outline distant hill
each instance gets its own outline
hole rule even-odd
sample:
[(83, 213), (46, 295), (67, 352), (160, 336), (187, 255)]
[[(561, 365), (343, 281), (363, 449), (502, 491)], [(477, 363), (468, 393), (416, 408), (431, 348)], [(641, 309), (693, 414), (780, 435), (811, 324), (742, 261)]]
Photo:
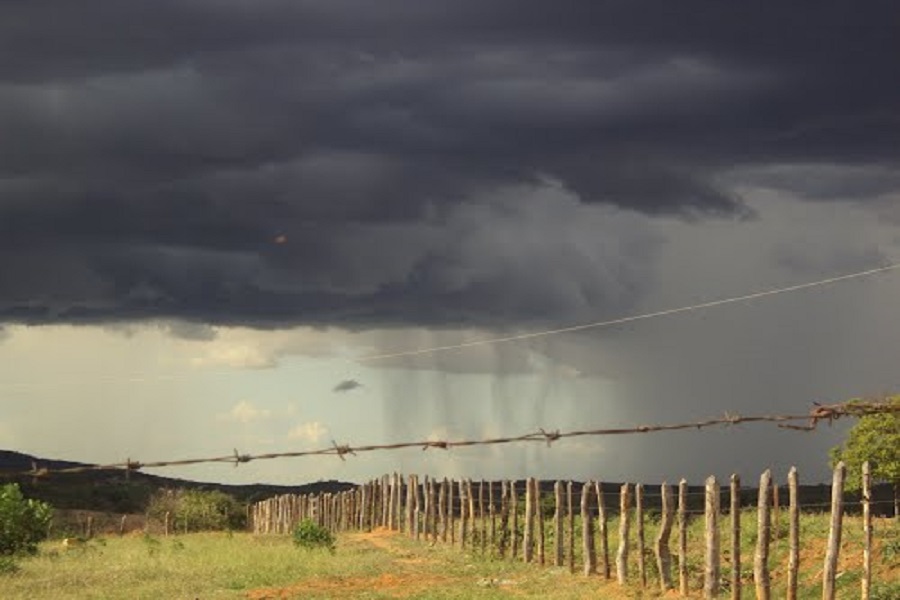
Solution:
[(279, 494), (294, 493), (298, 494), (342, 491), (355, 487), (352, 483), (329, 480), (294, 486), (262, 484), (234, 485), (200, 482), (166, 477), (135, 471), (128, 473), (121, 470), (101, 471), (67, 474), (53, 474), (45, 477), (15, 476), (9, 474), (32, 470), (33, 465), (51, 470), (82, 466), (86, 464), (69, 461), (39, 458), (15, 451), (0, 450), (0, 483), (17, 482), (26, 496), (48, 502), (56, 508), (90, 510), (123, 513), (139, 513), (145, 510), (148, 500), (157, 490), (170, 488), (217, 490), (227, 493), (242, 501), (252, 502)]

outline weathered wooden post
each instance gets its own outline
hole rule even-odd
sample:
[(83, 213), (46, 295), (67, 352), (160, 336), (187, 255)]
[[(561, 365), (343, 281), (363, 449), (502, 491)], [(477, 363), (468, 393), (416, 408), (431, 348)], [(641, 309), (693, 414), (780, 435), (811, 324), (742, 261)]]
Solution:
[(466, 479), (466, 494), (469, 499), (469, 537), (472, 541), (472, 548), (475, 549), (475, 533), (476, 529), (475, 516), (475, 492), (472, 486), (472, 479)]
[(415, 519), (416, 519), (414, 494), (415, 492), (415, 475), (409, 474), (406, 492), (406, 510), (407, 532), (410, 537), (414, 539), (416, 534)]
[(780, 490), (778, 483), (773, 476), (772, 487), (772, 553), (776, 553), (778, 548), (778, 543), (780, 535), (780, 515), (781, 511)]
[(455, 518), (454, 489), (454, 483), (452, 479), (448, 483), (447, 493), (448, 519), (448, 526), (450, 541), (450, 545), (455, 545), (456, 541)]
[(732, 600), (740, 600), (742, 595), (741, 562), (741, 495), (740, 476), (732, 473), (730, 481), (730, 513), (731, 535), (731, 575), (730, 579), (731, 585), (731, 596)]
[(570, 572), (574, 574), (575, 568), (575, 559), (574, 555), (575, 541), (574, 511), (573, 490), (573, 481), (567, 481), (567, 509), (568, 531), (569, 536), (568, 541), (568, 563)]
[(598, 523), (600, 542), (600, 557), (603, 577), (607, 580), (611, 578), (611, 569), (608, 540), (608, 514), (606, 509), (604, 492), (602, 482), (597, 481), (595, 484), (598, 506)]
[(689, 592), (687, 562), (687, 497), (688, 487), (685, 479), (681, 479), (679, 483), (678, 494), (678, 517), (679, 537), (678, 541), (679, 547), (679, 562), (678, 566), (679, 578), (679, 591), (681, 596), (687, 596)]
[(836, 592), (835, 585), (835, 580), (839, 556), (842, 528), (843, 506), (843, 490), (845, 474), (845, 466), (844, 462), (839, 462), (835, 468), (833, 474), (830, 527), (825, 560), (823, 570), (823, 591), (822, 596), (823, 600), (834, 600)]
[(414, 536), (417, 541), (420, 540), (422, 533), (424, 520), (422, 517), (422, 513), (423, 503), (420, 488), (419, 477), (415, 475), (413, 494), (413, 511), (414, 515), (413, 530)]
[(388, 519), (390, 500), (390, 477), (386, 474), (382, 476), (381, 485), (381, 498), (382, 502), (381, 509), (381, 518), (380, 525), (386, 528), (389, 524), (389, 517)]
[(466, 500), (466, 491), (465, 480), (461, 479), (458, 486), (458, 493), (460, 504), (460, 529), (459, 533), (460, 545), (462, 549), (465, 549), (467, 538), (468, 518)]
[(527, 478), (525, 491), (526, 495), (525, 500), (525, 526), (523, 536), (523, 559), (525, 563), (532, 562), (533, 556), (534, 513), (533, 478)]
[(673, 587), (671, 571), (671, 555), (669, 544), (674, 513), (674, 505), (671, 487), (664, 481), (661, 486), (661, 522), (655, 545), (655, 551), (662, 593), (665, 594)]
[(517, 482), (514, 480), (510, 482), (510, 501), (511, 523), (511, 541), (510, 545), (511, 551), (511, 558), (515, 560), (518, 556), (518, 536), (517, 532), (518, 526), (518, 503), (516, 487)]
[(555, 560), (555, 566), (562, 567), (564, 558), (564, 542), (565, 536), (563, 526), (563, 489), (562, 482), (557, 480), (554, 485), (554, 500), (555, 504), (554, 521)]
[(869, 461), (865, 461), (862, 466), (862, 499), (863, 521), (863, 575), (861, 581), (861, 600), (869, 600), (871, 593), (872, 563), (872, 546), (873, 536), (871, 506), (871, 470)]
[(484, 494), (484, 480), (480, 480), (478, 488), (478, 514), (480, 538), (480, 548), (482, 556), (486, 553), (486, 543), (487, 535), (485, 515)]
[(443, 543), (447, 543), (448, 525), (447, 494), (447, 480), (445, 477), (440, 484), (438, 498), (440, 529), (440, 538)]
[(536, 537), (537, 547), (537, 559), (539, 564), (543, 566), (545, 563), (545, 546), (544, 517), (541, 505), (541, 498), (540, 481), (536, 479), (533, 480), (534, 491), (533, 495), (535, 506), (534, 510), (535, 514)]
[(616, 558), (617, 578), (619, 585), (624, 585), (627, 583), (628, 571), (629, 536), (630, 522), (630, 484), (626, 483), (620, 487), (620, 508), (619, 541)]
[(596, 574), (596, 554), (595, 550), (593, 521), (589, 503), (591, 486), (589, 481), (583, 484), (581, 499), (582, 537), (583, 565), (583, 571), (585, 576)]
[(717, 598), (720, 590), (720, 534), (719, 529), (720, 493), (719, 486), (714, 476), (710, 476), (706, 481), (705, 492), (705, 536), (706, 544), (704, 582), (704, 598)]
[(500, 526), (499, 553), (500, 558), (505, 558), (509, 539), (509, 487), (509, 482), (504, 479), (501, 483), (501, 503)]
[(436, 479), (431, 478), (429, 482), (429, 503), (431, 510), (430, 518), (431, 536), (432, 543), (436, 543), (439, 538), (438, 523), (437, 485)]
[(638, 561), (638, 569), (641, 587), (646, 588), (647, 584), (647, 579), (645, 557), (645, 541), (644, 520), (643, 501), (644, 491), (643, 484), (639, 483), (635, 485), (635, 515)]
[(789, 530), (787, 600), (796, 600), (798, 591), (799, 557), (799, 516), (798, 477), (796, 467), (791, 467), (787, 476), (789, 497)]
[(491, 549), (491, 554), (494, 555), (496, 548), (497, 541), (496, 536), (496, 512), (495, 507), (494, 482), (489, 480), (488, 485), (488, 508), (490, 523), (490, 532), (489, 545)]
[(770, 600), (770, 575), (768, 566), (771, 534), (771, 522), (769, 496), (771, 488), (771, 470), (765, 470), (760, 479), (757, 508), (758, 512), (757, 541), (754, 562), (754, 579), (756, 591), (757, 600)]

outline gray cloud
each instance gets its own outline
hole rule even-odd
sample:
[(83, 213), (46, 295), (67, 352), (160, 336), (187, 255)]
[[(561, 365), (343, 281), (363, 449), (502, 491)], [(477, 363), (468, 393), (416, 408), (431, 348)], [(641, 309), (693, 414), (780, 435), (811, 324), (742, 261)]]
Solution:
[(832, 1), (812, 11), (790, 6), (757, 7), (698, 4), (671, 18), (661, 3), (456, 2), (452, 7), (388, 2), (290, 2), (170, 1), (98, 2), (8, 3), (0, 12), (0, 322), (79, 323), (158, 319), (268, 327), (303, 323), (369, 327), (407, 324), (492, 327), (564, 321), (623, 310), (637, 302), (660, 242), (646, 230), (627, 234), (603, 225), (631, 215), (737, 218), (752, 215), (738, 188), (747, 182), (793, 191), (811, 201), (838, 199), (873, 203), (898, 189), (896, 150), (900, 136), (900, 86), (893, 77), (898, 9), (888, 2), (858, 7)]
[(337, 393), (342, 393), (351, 391), (364, 386), (358, 381), (351, 379), (340, 381), (332, 390)]

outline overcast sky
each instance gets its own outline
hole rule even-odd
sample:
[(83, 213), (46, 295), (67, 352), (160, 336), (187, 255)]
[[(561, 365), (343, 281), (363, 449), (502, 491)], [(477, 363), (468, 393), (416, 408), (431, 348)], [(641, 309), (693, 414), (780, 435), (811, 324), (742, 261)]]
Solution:
[[(443, 2), (253, 0), (49, 1), (0, 3), (0, 447), (83, 461), (155, 460), (239, 451), (253, 453), (354, 444), (675, 421), (732, 413), (805, 412), (811, 404), (900, 391), (900, 272), (889, 273), (766, 299), (614, 327), (413, 357), (366, 361), (362, 357), (610, 319), (826, 278), (900, 262), (900, 147), (899, 6), (893, 2), (767, 3), (546, 1)], [(580, 440), (555, 446), (382, 453), (341, 460), (289, 460), (165, 471), (208, 480), (295, 483), (321, 478), (363, 480), (391, 470), (470, 477), (584, 477), (653, 481), (739, 472), (747, 478), (796, 464), (807, 481), (825, 479), (827, 448), (839, 441), (847, 426), (808, 434), (750, 425), (726, 431)]]

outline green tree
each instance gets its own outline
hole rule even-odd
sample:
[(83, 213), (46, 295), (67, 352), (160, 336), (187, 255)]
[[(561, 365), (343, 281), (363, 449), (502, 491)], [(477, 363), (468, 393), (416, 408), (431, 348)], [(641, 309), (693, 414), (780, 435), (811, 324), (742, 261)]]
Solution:
[[(867, 415), (860, 418), (850, 431), (845, 443), (832, 449), (831, 454), (832, 467), (842, 460), (847, 468), (846, 486), (848, 490), (855, 491), (861, 488), (861, 469), (864, 462), (869, 461), (873, 481), (893, 484), (895, 517), (900, 518), (900, 412)], [(900, 407), (900, 396), (893, 396), (884, 401), (890, 405)]]
[(148, 516), (161, 521), (169, 513), (177, 531), (229, 530), (241, 529), (246, 526), (246, 506), (228, 494), (217, 490), (161, 490), (151, 498), (147, 511)]
[(46, 538), (50, 522), (52, 518), (52, 507), (46, 503), (31, 499), (25, 499), (17, 484), (0, 485), (0, 556), (10, 556), (23, 553), (35, 554), (37, 547), (37, 543)]

